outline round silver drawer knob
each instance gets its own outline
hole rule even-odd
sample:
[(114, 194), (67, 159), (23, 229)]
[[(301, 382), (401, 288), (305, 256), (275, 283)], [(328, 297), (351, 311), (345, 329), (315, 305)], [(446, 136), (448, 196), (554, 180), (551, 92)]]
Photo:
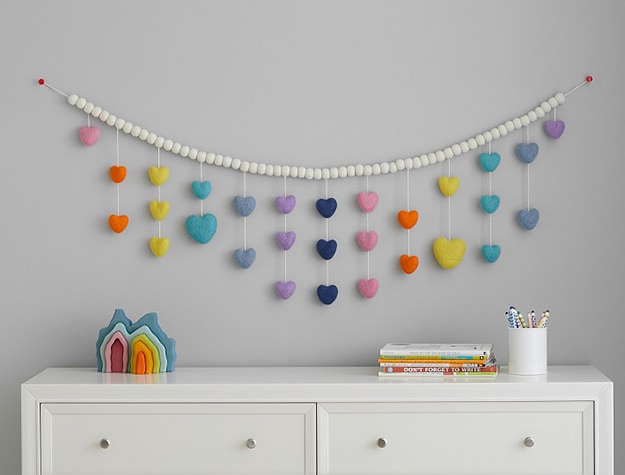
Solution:
[(249, 438), (246, 442), (246, 447), (250, 449), (254, 449), (257, 445), (257, 441), (253, 438)]
[(524, 440), (524, 445), (529, 448), (533, 447), (535, 445), (535, 441), (533, 437), (526, 437)]
[(384, 448), (388, 445), (388, 441), (384, 438), (379, 438), (377, 441), (377, 446), (380, 448)]
[(102, 440), (101, 438), (100, 444), (99, 444), (102, 449), (107, 449), (110, 447), (111, 443), (109, 439), (105, 438), (103, 438)]

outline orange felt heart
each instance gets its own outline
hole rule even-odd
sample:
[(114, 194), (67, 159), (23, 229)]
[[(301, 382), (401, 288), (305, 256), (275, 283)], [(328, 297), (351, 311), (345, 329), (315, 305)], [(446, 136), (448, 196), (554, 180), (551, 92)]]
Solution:
[(416, 210), (405, 211), (407, 210), (400, 210), (397, 216), (398, 221), (401, 226), (406, 229), (410, 229), (417, 223), (419, 215)]
[(410, 274), (414, 272), (417, 268), (419, 264), (419, 260), (417, 256), (411, 255), (411, 256), (404, 254), (400, 256), (399, 262), (402, 269), (406, 274)]
[(115, 183), (119, 183), (123, 182), (126, 176), (127, 171), (125, 166), (111, 166), (109, 170), (110, 177), (113, 182)]
[(126, 228), (128, 224), (129, 220), (128, 215), (115, 215), (113, 214), (109, 216), (108, 222), (110, 227), (114, 232), (119, 233), (123, 232)]

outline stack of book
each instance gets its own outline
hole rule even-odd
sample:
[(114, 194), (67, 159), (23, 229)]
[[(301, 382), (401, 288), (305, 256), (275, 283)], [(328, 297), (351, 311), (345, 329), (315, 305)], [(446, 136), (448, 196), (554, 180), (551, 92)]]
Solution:
[(380, 350), (379, 371), (379, 376), (444, 377), (479, 377), (494, 378), (498, 372), (498, 367), (493, 350), (492, 344), (387, 344)]

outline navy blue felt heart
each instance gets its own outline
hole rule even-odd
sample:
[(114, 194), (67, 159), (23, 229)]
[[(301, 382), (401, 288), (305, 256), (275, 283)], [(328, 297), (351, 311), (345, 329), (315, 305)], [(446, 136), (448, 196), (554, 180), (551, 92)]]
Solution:
[(316, 245), (317, 251), (322, 258), (326, 260), (329, 260), (333, 258), (336, 252), (337, 248), (337, 244), (336, 240), (332, 239), (328, 241), (323, 239), (319, 239)]
[(327, 199), (318, 199), (316, 203), (316, 208), (322, 217), (329, 218), (333, 216), (336, 211), (337, 207), (337, 201), (333, 198), (329, 198)]
[(336, 299), (338, 295), (338, 290), (337, 286), (333, 285), (326, 286), (324, 285), (319, 285), (317, 288), (317, 294), (320, 301), (324, 304), (328, 305), (333, 303)]
[(533, 143), (519, 143), (516, 148), (516, 154), (519, 159), (525, 163), (529, 164), (533, 162), (537, 156), (539, 151), (539, 147), (538, 144), (531, 142)]
[(533, 208), (529, 210), (522, 209), (518, 211), (517, 218), (519, 223), (524, 229), (528, 230), (532, 230), (536, 225), (539, 219), (539, 213), (537, 209)]

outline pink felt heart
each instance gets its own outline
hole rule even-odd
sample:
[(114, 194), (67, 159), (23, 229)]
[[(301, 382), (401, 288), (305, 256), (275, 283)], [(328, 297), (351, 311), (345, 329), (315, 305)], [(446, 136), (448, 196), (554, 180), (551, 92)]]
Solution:
[(377, 278), (365, 279), (364, 278), (359, 280), (357, 285), (359, 291), (364, 298), (371, 298), (375, 296), (378, 290), (379, 284)]
[(362, 231), (358, 232), (356, 237), (359, 246), (363, 251), (367, 252), (373, 250), (377, 244), (378, 240), (378, 234), (374, 231), (370, 231), (368, 232)]
[(357, 197), (357, 201), (358, 205), (363, 212), (368, 213), (372, 212), (376, 207), (378, 203), (378, 194), (375, 192), (360, 192)]
[(94, 126), (92, 127), (80, 127), (79, 131), (79, 135), (81, 143), (86, 146), (92, 146), (98, 141), (100, 134), (99, 128)]

